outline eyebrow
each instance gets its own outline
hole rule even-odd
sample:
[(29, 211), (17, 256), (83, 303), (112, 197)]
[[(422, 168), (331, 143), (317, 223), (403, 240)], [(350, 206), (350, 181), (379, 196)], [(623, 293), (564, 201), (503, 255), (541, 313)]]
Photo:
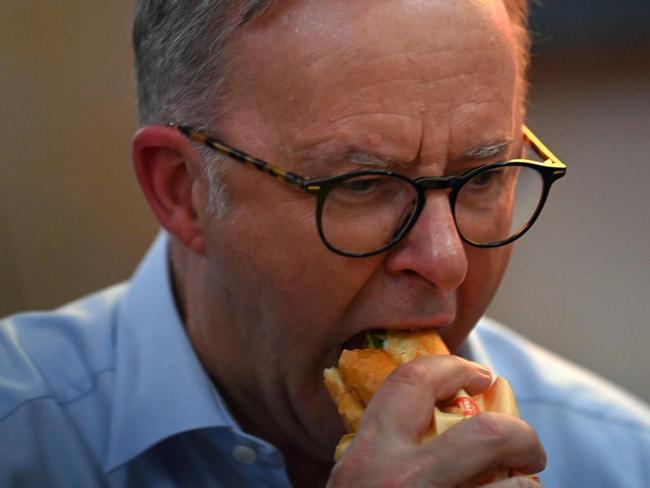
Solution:
[(399, 163), (396, 159), (388, 157), (381, 157), (374, 154), (357, 151), (352, 151), (347, 153), (345, 159), (353, 163), (357, 164), (374, 166), (387, 167)]
[[(487, 159), (496, 156), (505, 152), (513, 143), (512, 139), (504, 139), (502, 140), (494, 141), (476, 146), (462, 154), (459, 158), (455, 158), (456, 161), (466, 161)], [(357, 164), (373, 166), (378, 166), (383, 168), (395, 165), (405, 166), (409, 164), (394, 158), (379, 156), (375, 154), (358, 151), (351, 151), (346, 154), (346, 160)]]
[[(410, 166), (416, 162), (417, 158), (412, 160), (408, 160), (398, 157), (385, 155), (370, 151), (365, 151), (358, 146), (349, 146), (343, 151), (338, 153), (338, 156), (331, 155), (324, 158), (333, 161), (341, 162), (344, 161), (349, 163), (378, 168), (400, 167), (405, 168)], [(453, 163), (468, 161), (484, 160), (496, 156), (505, 152), (513, 143), (512, 139), (507, 138), (502, 140), (497, 140), (475, 146), (456, 158), (452, 159), (448, 162)], [(320, 158), (314, 156), (301, 158), (303, 162), (320, 160)]]
[(460, 161), (488, 159), (504, 152), (511, 146), (513, 142), (511, 138), (498, 141), (494, 141), (486, 144), (482, 144), (474, 147), (457, 158)]

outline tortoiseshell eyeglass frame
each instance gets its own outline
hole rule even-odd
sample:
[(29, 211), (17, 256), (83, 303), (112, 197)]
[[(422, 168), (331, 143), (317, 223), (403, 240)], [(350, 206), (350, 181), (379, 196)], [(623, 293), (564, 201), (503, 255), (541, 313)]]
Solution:
[[(543, 182), (542, 193), (537, 207), (528, 223), (517, 233), (502, 241), (487, 243), (472, 242), (459, 233), (460, 237), (470, 245), (483, 248), (492, 248), (511, 243), (527, 232), (536, 221), (546, 201), (552, 184), (566, 174), (566, 165), (546, 147), (534, 133), (526, 126), (522, 126), (523, 139), (542, 160), (518, 159), (487, 164), (472, 169), (460, 175), (433, 177), (420, 177), (414, 180), (398, 173), (385, 170), (358, 170), (329, 177), (315, 179), (287, 171), (232, 147), (216, 139), (209, 137), (188, 125), (172, 122), (167, 125), (177, 129), (191, 140), (208, 147), (227, 157), (252, 166), (317, 198), (316, 221), (319, 234), (324, 245), (336, 254), (351, 257), (367, 257), (388, 251), (397, 245), (408, 233), (414, 225), (424, 206), (425, 200), (425, 191), (439, 189), (451, 189), (449, 196), (451, 208), (455, 219), (455, 203), (457, 194), (465, 182), (479, 173), (507, 166), (522, 166), (531, 168), (539, 172)], [(360, 253), (347, 252), (336, 248), (329, 243), (324, 234), (321, 220), (323, 205), (328, 195), (334, 187), (343, 181), (353, 177), (385, 175), (399, 178), (411, 184), (417, 192), (416, 208), (409, 219), (388, 243), (370, 252)]]

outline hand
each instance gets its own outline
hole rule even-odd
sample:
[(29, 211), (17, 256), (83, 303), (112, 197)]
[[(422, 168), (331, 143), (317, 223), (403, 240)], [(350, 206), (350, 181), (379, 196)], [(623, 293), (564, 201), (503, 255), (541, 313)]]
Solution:
[[(332, 470), (328, 487), (458, 487), (499, 466), (514, 469), (524, 474), (540, 472), (545, 466), (545, 453), (534, 431), (522, 420), (514, 417), (486, 412), (466, 419), (424, 445), (419, 441), (430, 426), (436, 402), (449, 398), (462, 388), (472, 395), (482, 393), (491, 383), (491, 374), (481, 366), (456, 356), (431, 356), (420, 358), (397, 368), (379, 389), (368, 405), (358, 432), (345, 454)], [(495, 487), (522, 486), (540, 486), (532, 480), (525, 478), (511, 478), (485, 486)]]

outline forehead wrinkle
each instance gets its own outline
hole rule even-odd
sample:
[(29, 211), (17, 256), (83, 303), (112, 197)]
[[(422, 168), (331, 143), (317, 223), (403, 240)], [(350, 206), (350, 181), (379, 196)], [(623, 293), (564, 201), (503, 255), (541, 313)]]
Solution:
[(384, 112), (362, 112), (342, 115), (330, 118), (324, 123), (302, 126), (300, 131), (293, 130), (283, 133), (284, 149), (292, 158), (297, 159), (339, 163), (354, 163), (383, 167), (408, 164), (417, 157), (422, 122), (416, 117), (404, 114)]

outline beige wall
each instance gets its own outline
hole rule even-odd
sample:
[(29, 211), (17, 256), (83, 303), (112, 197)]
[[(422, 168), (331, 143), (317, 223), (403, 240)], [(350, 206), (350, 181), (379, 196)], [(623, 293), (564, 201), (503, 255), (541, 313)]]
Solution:
[[(127, 277), (157, 230), (136, 187), (130, 164), (129, 141), (135, 126), (130, 50), (128, 42), (131, 1), (91, 2), (78, 0), (62, 2), (4, 0), (0, 13), (0, 148), (0, 316), (18, 310), (50, 307)], [(619, 382), (650, 401), (650, 386), (645, 373), (650, 367), (650, 306), (649, 209), (650, 165), (647, 158), (650, 70), (637, 61), (603, 55), (594, 63), (581, 58), (536, 70), (530, 124), (570, 166), (567, 178), (558, 184), (540, 223), (517, 249), (510, 272), (490, 312), (531, 337)]]
[(0, 221), (0, 314), (20, 309), (50, 307), (97, 288), (128, 277), (155, 230), (155, 226), (136, 187), (130, 163), (129, 143), (135, 124), (129, 41), (131, 1), (90, 2), (78, 0), (64, 2), (4, 0), (0, 13), (0, 102), (1, 106)]
[(650, 160), (647, 153), (650, 136), (650, 64), (647, 57), (650, 46), (638, 46), (630, 53), (600, 52), (590, 59), (580, 55), (562, 62), (539, 63), (534, 72), (533, 93), (529, 121), (547, 143), (569, 166), (566, 177), (558, 182), (540, 222), (518, 245), (507, 277), (489, 312), (520, 330), (526, 335), (620, 383), (650, 401), (650, 352)]

